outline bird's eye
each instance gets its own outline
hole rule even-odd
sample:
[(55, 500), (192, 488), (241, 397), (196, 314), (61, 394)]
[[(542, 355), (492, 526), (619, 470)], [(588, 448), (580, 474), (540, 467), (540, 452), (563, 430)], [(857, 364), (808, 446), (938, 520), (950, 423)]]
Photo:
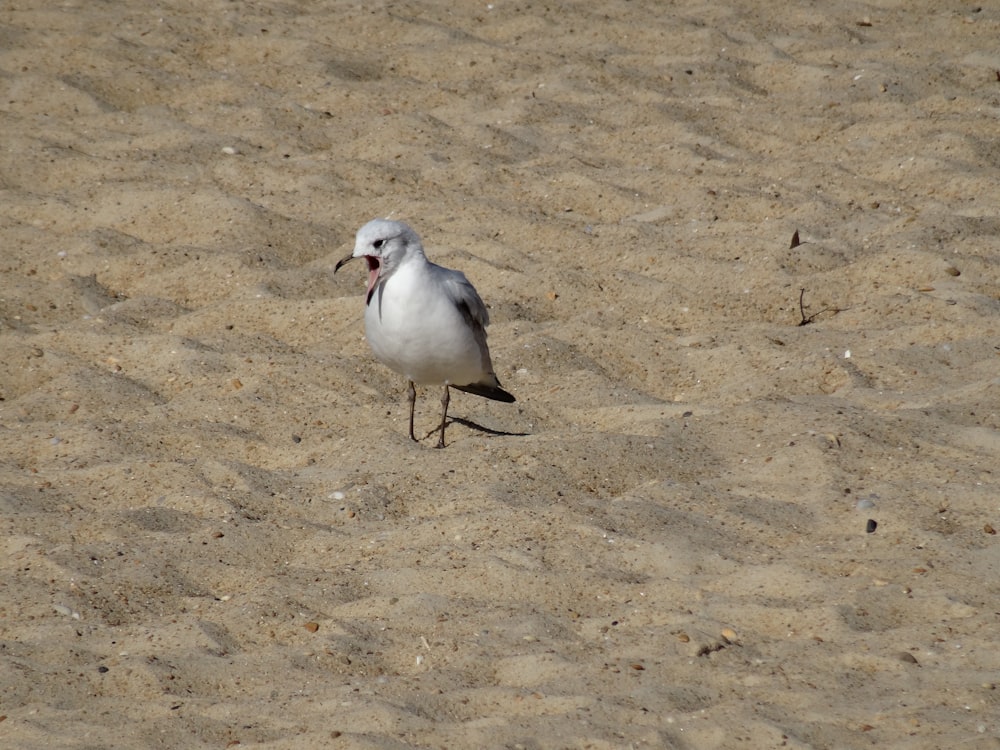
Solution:
[(384, 239), (379, 239), (375, 241), (374, 240), (373, 246), (374, 248), (379, 249), (382, 247), (385, 241)]

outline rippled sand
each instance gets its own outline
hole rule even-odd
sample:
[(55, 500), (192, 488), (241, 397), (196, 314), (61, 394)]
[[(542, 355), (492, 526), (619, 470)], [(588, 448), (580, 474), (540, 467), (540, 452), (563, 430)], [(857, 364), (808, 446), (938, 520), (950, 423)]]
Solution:
[[(15, 748), (716, 748), (999, 748), (1000, 476), (1000, 145), (1000, 10), (933, 3), (830, 3), (788, 8), (765, 2), (452, 3), (120, 2), (0, 9), (0, 561), (0, 746)], [(500, 380), (519, 398), (513, 407), (455, 393), (446, 451), (407, 441), (404, 382), (374, 361), (363, 338), (363, 272), (331, 273), (363, 222), (387, 214), (413, 224), (433, 260), (464, 270), (491, 307), (490, 343)], [(420, 392), (418, 430), (437, 426), (437, 392)]]

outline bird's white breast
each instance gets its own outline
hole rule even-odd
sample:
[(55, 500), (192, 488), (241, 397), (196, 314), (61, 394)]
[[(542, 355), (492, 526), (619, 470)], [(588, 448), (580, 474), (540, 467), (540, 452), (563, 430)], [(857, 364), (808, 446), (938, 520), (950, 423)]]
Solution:
[(439, 273), (447, 270), (425, 263), (403, 263), (382, 284), (377, 286), (365, 311), (366, 335), (373, 352), (380, 361), (416, 384), (430, 385), (435, 384), (467, 385), (482, 380), (485, 374), (482, 354), (473, 329), (444, 289)]

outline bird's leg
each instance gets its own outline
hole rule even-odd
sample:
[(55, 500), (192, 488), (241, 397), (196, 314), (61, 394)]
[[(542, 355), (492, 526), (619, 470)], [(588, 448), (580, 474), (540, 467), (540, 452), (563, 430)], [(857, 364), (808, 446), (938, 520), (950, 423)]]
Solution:
[(416, 442), (417, 440), (414, 434), (414, 415), (416, 395), (415, 388), (413, 381), (408, 381), (408, 387), (407, 391), (410, 408), (409, 423), (409, 435), (410, 439)]
[(440, 448), (445, 448), (445, 441), (444, 439), (448, 408), (450, 399), (449, 386), (445, 385), (441, 400), (442, 408), (442, 417), (440, 427), (440, 435), (437, 447)]

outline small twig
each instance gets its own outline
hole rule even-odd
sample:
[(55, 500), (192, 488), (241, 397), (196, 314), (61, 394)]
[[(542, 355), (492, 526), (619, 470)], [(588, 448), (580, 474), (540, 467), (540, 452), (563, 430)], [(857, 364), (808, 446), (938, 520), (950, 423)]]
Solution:
[(816, 318), (823, 313), (828, 312), (839, 313), (842, 309), (826, 307), (806, 317), (804, 301), (805, 288), (800, 289), (799, 305), (801, 320), (797, 325), (801, 327), (813, 323)]

